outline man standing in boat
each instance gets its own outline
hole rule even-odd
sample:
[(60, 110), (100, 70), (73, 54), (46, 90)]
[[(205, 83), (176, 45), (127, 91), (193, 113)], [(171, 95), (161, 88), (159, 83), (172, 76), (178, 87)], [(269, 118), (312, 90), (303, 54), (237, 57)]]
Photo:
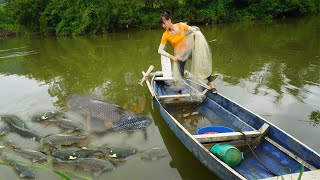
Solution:
[[(213, 93), (217, 93), (217, 89), (215, 87), (213, 83), (213, 79), (211, 75), (212, 71), (212, 58), (211, 51), (204, 37), (197, 27), (191, 27), (184, 23), (179, 23), (173, 24), (172, 20), (172, 16), (170, 11), (166, 11), (160, 15), (159, 23), (166, 31), (163, 33), (160, 45), (159, 46), (158, 53), (164, 56), (168, 57), (174, 61), (177, 65), (179, 73), (174, 73), (175, 76), (180, 75), (180, 77), (184, 77), (184, 69), (186, 61), (191, 58), (193, 59), (191, 69), (191, 73), (196, 76), (203, 77), (203, 79), (207, 78), (209, 85), (209, 90)], [(170, 54), (164, 50), (166, 45), (169, 40), (174, 49), (174, 55)]]

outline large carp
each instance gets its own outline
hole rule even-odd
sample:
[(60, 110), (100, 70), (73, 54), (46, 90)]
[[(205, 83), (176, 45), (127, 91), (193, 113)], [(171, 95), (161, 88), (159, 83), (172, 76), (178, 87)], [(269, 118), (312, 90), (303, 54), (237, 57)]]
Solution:
[(73, 108), (79, 108), (87, 117), (87, 125), (90, 130), (90, 122), (92, 118), (98, 119), (104, 122), (105, 130), (119, 131), (120, 130), (132, 130), (136, 129), (145, 128), (149, 125), (151, 121), (147, 118), (136, 114), (117, 105), (93, 99), (80, 97), (74, 97), (69, 100), (69, 105)]
[(61, 160), (67, 160), (81, 158), (86, 158), (91, 156), (98, 152), (98, 151), (90, 149), (78, 149), (80, 148), (74, 149), (75, 148), (69, 149), (65, 148), (61, 148), (61, 149), (54, 150), (52, 153), (52, 156)]
[(73, 107), (79, 108), (81, 111), (87, 115), (89, 119), (92, 118), (96, 118), (101, 120), (113, 122), (118, 120), (122, 118), (131, 117), (135, 117), (136, 115), (132, 112), (124, 109), (117, 105), (113, 104), (112, 104), (98, 100), (88, 98), (80, 97), (74, 97), (69, 100), (69, 104)]
[(55, 134), (43, 138), (43, 143), (46, 144), (53, 146), (57, 148), (61, 148), (62, 145), (69, 145), (77, 143), (86, 139), (87, 137), (88, 136), (80, 135), (71, 135), (59, 134)]
[(138, 116), (134, 118), (129, 117), (125, 119), (121, 119), (113, 124), (112, 128), (110, 129), (113, 131), (127, 130), (130, 131), (137, 129), (142, 129), (147, 127), (151, 124), (151, 120), (149, 118), (141, 116)]

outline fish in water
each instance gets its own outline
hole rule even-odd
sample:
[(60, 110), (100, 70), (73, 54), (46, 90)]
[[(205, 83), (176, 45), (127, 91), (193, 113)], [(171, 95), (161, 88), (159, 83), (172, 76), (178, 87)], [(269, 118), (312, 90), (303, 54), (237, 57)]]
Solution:
[(52, 112), (41, 113), (34, 115), (31, 119), (32, 121), (37, 122), (41, 122), (49, 120), (58, 119), (65, 118), (65, 116), (62, 112), (56, 111), (50, 111)]
[(10, 125), (14, 125), (21, 128), (28, 128), (25, 122), (18, 117), (13, 115), (3, 115), (2, 117), (1, 115), (1, 120), (5, 121), (6, 123)]
[(63, 128), (68, 130), (69, 132), (78, 131), (83, 131), (84, 129), (83, 123), (82, 125), (81, 123), (68, 119), (52, 119), (48, 120), (48, 122), (55, 124)]
[(115, 147), (105, 146), (101, 146), (97, 148), (97, 151), (99, 151), (106, 155), (109, 159), (113, 159), (124, 160), (128, 157), (137, 153), (137, 150), (133, 148), (129, 147)]
[(99, 151), (88, 149), (78, 149), (80, 148), (73, 149), (75, 148), (69, 149), (65, 148), (61, 148), (61, 149), (54, 150), (52, 153), (52, 156), (59, 159), (64, 160), (69, 160), (75, 158), (75, 159), (80, 158), (86, 158), (91, 156), (98, 152)]
[(35, 150), (29, 149), (15, 149), (15, 153), (16, 152), (21, 155), (27, 158), (32, 160), (32, 162), (40, 162), (47, 161), (47, 156), (43, 153)]
[(137, 129), (141, 129), (143, 133), (145, 141), (146, 139), (147, 141), (148, 137), (146, 129), (151, 123), (152, 122), (149, 118), (141, 116), (138, 116), (134, 118), (130, 117), (123, 118), (113, 124), (112, 128), (107, 130), (106, 132), (117, 131), (125, 130), (129, 132), (132, 132)]
[(43, 153), (32, 149), (23, 149), (16, 145), (14, 142), (10, 141), (5, 141), (4, 145), (5, 144), (8, 148), (9, 147), (14, 150), (14, 151), (22, 156), (32, 160), (32, 162), (42, 162), (47, 160), (47, 156)]
[(151, 123), (151, 120), (149, 118), (141, 116), (136, 116), (138, 117), (128, 117), (122, 118), (118, 121), (114, 123), (111, 129), (113, 130), (111, 131), (129, 130), (129, 131), (131, 130), (147, 128)]
[(53, 146), (57, 148), (61, 148), (62, 145), (69, 145), (77, 143), (86, 139), (87, 137), (88, 136), (80, 135), (72, 135), (58, 134), (54, 134), (56, 135), (51, 135), (43, 138), (43, 143), (48, 145)]
[(104, 172), (113, 170), (115, 168), (113, 164), (109, 161), (96, 158), (79, 158), (79, 159), (67, 161), (61, 161), (62, 163), (66, 163), (79, 167), (83, 168), (83, 169), (88, 171), (92, 171), (95, 177), (99, 176), (100, 175)]
[(41, 138), (41, 136), (37, 134), (34, 133), (33, 130), (25, 128), (21, 128), (21, 127), (14, 125), (16, 124), (11, 124), (11, 126), (10, 126), (12, 130), (12, 132), (15, 132), (23, 137), (34, 139), (34, 140), (39, 141)]
[(137, 115), (134, 113), (128, 110), (126, 110), (117, 105), (93, 99), (81, 97), (74, 97), (69, 100), (68, 104), (70, 104), (71, 108), (76, 108), (78, 109), (87, 116), (87, 126), (90, 127), (90, 122), (92, 117), (93, 118), (98, 119), (105, 122), (105, 126), (109, 123), (110, 123), (112, 127), (112, 123), (121, 119), (131, 118), (135, 118)]
[(11, 159), (10, 159), (4, 155), (2, 155), (2, 159), (7, 163), (12, 166), (20, 173), (20, 177), (25, 178), (35, 178), (37, 177), (37, 173), (32, 169), (17, 162)]
[(1, 120), (4, 120), (9, 125), (12, 132), (15, 132), (20, 135), (24, 137), (31, 138), (37, 140), (37, 141), (41, 139), (41, 135), (40, 137), (39, 135), (34, 133), (33, 130), (29, 129), (23, 121), (19, 118), (15, 116), (3, 116), (2, 115)]
[(168, 152), (166, 149), (157, 147), (153, 147), (155, 148), (148, 149), (142, 152), (141, 157), (142, 160), (158, 160), (164, 157), (168, 156), (169, 153)]

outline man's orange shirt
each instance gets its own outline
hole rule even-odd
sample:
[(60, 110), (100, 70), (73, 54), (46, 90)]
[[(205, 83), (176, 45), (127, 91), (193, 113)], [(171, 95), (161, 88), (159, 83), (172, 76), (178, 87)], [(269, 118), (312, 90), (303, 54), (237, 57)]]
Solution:
[(168, 30), (166, 30), (163, 34), (161, 41), (161, 44), (166, 44), (168, 40), (171, 43), (175, 51), (183, 51), (185, 49), (186, 43), (185, 31), (188, 30), (188, 26), (186, 24), (182, 23), (176, 23), (178, 24), (174, 24), (179, 28), (180, 32), (180, 34), (170, 34)]

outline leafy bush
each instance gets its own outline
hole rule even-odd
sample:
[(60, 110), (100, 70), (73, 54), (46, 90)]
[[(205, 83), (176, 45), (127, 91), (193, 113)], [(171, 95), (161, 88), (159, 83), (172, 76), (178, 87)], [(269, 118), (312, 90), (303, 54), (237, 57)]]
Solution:
[(302, 16), (310, 14), (317, 14), (320, 10), (319, 0), (160, 0), (64, 0), (7, 0), (4, 4), (0, 4), (0, 31), (6, 29), (27, 32), (41, 32), (45, 34), (62, 35), (77, 35), (94, 34), (121, 29), (134, 28), (153, 28), (158, 27), (158, 19), (160, 14), (165, 10), (171, 10), (174, 16), (173, 18), (174, 22), (187, 22), (191, 24), (205, 24), (255, 20), (266, 20), (291, 16)]

